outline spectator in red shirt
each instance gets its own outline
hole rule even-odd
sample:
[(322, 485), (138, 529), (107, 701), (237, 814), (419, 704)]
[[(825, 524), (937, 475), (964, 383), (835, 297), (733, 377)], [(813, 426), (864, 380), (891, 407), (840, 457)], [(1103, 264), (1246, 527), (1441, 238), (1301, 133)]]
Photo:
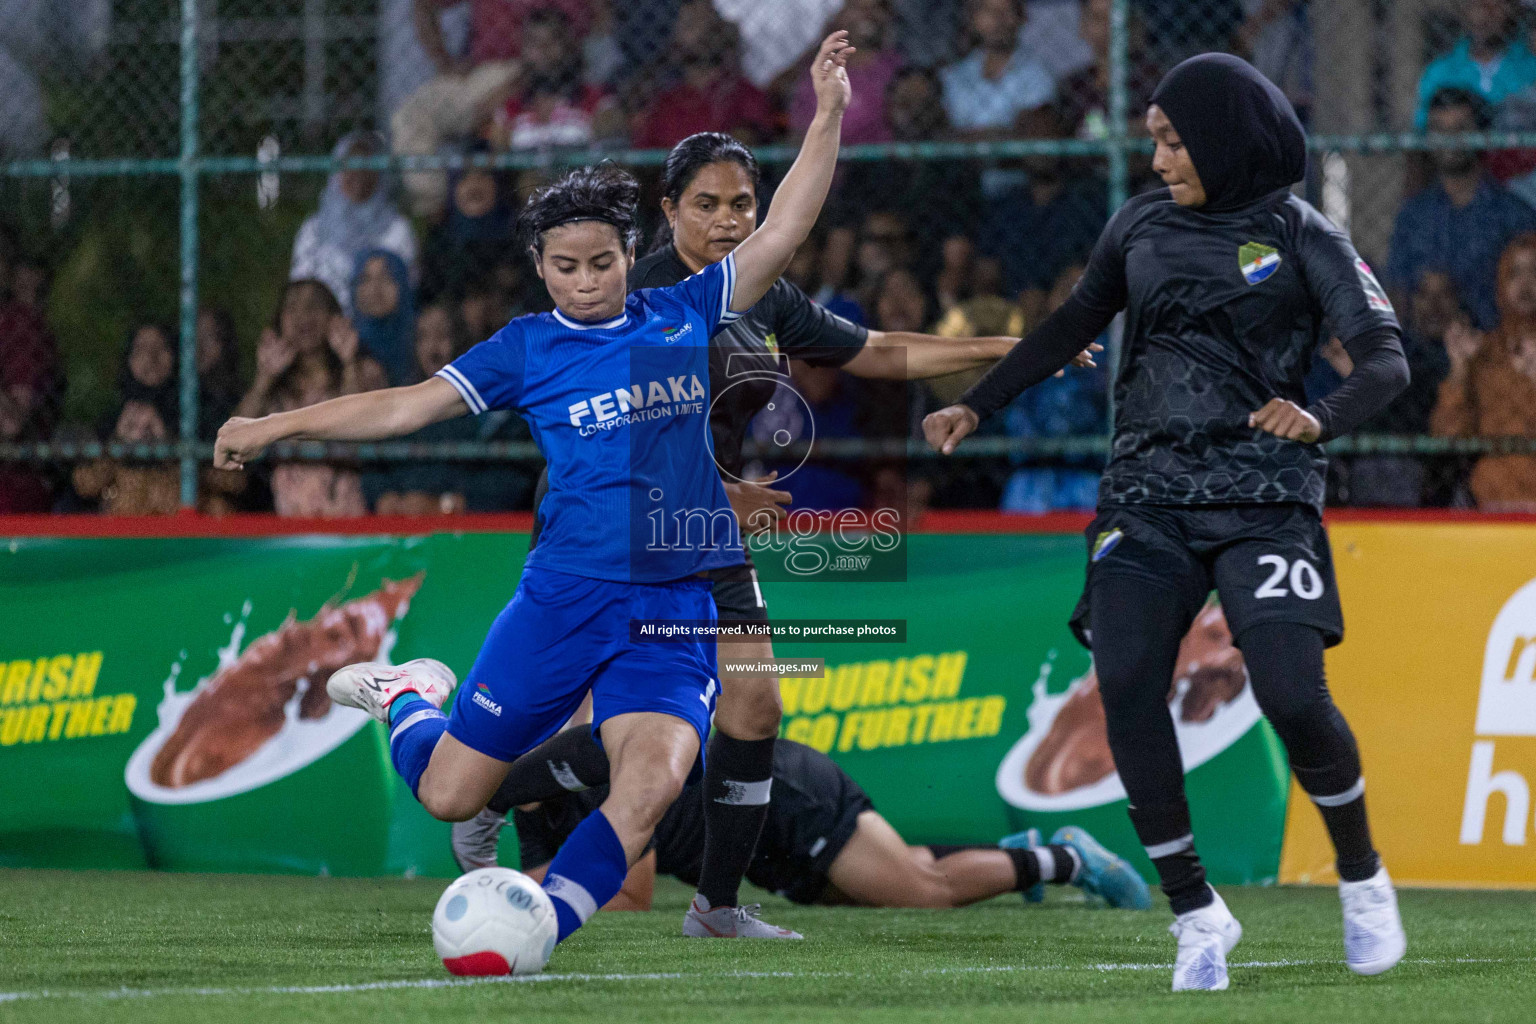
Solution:
[(518, 62), (511, 95), (497, 115), (490, 137), (499, 148), (522, 149), (588, 145), (598, 140), (623, 135), (623, 118), (612, 95), (601, 87), (584, 82), (582, 50), (566, 16), (555, 7), (533, 12), (523, 30), (523, 54)]
[[(577, 40), (593, 26), (594, 14), (592, 0), (472, 0), (468, 52), (462, 56), (449, 53), (438, 17), (439, 9), (455, 6), (464, 0), (414, 0), (414, 21), (420, 45), (439, 72), (398, 107), (391, 119), (392, 150), (399, 155), (428, 155), (480, 135), (513, 88), (529, 32), (542, 12), (558, 12)], [(448, 182), (442, 171), (406, 173), (404, 181), (413, 214), (432, 217), (443, 210)]]
[(739, 32), (734, 25), (722, 19), (708, 0), (691, 0), (681, 8), (666, 54), (680, 68), (680, 78), (655, 96), (635, 120), (632, 143), (640, 148), (667, 148), (696, 133), (714, 131), (730, 133), (748, 144), (764, 143), (774, 135), (774, 114), (768, 97), (741, 74), (739, 60)]
[[(895, 45), (895, 26), (889, 0), (847, 0), (841, 11), (829, 20), (826, 31), (842, 28), (849, 32), (850, 43), (857, 48), (848, 63), (847, 72), (853, 87), (853, 98), (843, 116), (842, 139), (844, 144), (880, 143), (892, 140), (886, 106), (888, 89), (902, 66), (902, 58)], [(815, 110), (814, 92), (808, 78), (798, 86), (790, 105), (790, 125), (797, 132), (803, 132), (809, 125)]]

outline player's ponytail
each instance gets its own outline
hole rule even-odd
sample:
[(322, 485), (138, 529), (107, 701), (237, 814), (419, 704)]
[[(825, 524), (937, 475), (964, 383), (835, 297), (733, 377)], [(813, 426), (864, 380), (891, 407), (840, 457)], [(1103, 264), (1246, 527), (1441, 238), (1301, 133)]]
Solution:
[(573, 169), (552, 184), (532, 192), (523, 208), (519, 226), (528, 244), (536, 254), (542, 254), (545, 233), (555, 227), (579, 221), (599, 221), (610, 225), (617, 231), (622, 247), (627, 250), (638, 241), (637, 217), (640, 188), (635, 178), (617, 165), (606, 163)]
[[(741, 166), (749, 176), (755, 197), (760, 190), (761, 174), (758, 163), (750, 148), (734, 137), (720, 132), (701, 132), (690, 136), (675, 145), (665, 160), (661, 184), (664, 197), (677, 204), (700, 171), (709, 164), (731, 161)], [(673, 242), (673, 236), (670, 226), (664, 219), (657, 232), (649, 251), (657, 252)]]

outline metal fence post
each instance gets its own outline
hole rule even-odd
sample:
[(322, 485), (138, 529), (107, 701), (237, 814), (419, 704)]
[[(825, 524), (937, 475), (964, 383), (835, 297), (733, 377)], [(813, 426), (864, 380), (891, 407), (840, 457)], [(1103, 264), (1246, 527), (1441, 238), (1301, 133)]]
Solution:
[(1130, 0), (1111, 0), (1109, 29), (1108, 108), (1107, 129), (1108, 153), (1108, 213), (1112, 216), (1127, 199), (1128, 180), (1127, 143), (1126, 127), (1128, 116), (1127, 80), (1128, 48), (1128, 11)]
[(180, 374), (180, 502), (183, 508), (195, 508), (197, 499), (198, 467), (196, 448), (199, 419), (196, 333), (198, 314), (197, 277), (198, 236), (198, 86), (199, 64), (198, 38), (199, 0), (181, 0), (180, 74), (181, 98), (180, 164)]
[[(1108, 216), (1112, 217), (1126, 201), (1128, 189), (1128, 148), (1130, 144), (1126, 131), (1128, 116), (1127, 84), (1129, 0), (1111, 0), (1109, 22), (1107, 145), (1108, 175)], [(1115, 328), (1111, 327), (1110, 341), (1103, 356), (1108, 371), (1109, 385), (1106, 396), (1105, 434), (1112, 437), (1114, 432), (1115, 410), (1113, 383), (1118, 368), (1119, 350), (1113, 343)]]

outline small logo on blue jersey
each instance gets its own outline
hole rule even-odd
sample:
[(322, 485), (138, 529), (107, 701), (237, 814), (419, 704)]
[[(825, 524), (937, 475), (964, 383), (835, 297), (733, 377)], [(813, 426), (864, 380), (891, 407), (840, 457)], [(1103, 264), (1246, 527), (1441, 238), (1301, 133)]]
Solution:
[(692, 331), (693, 327), (692, 323), (685, 323), (679, 327), (668, 328), (663, 331), (663, 337), (666, 343), (670, 344), (675, 342)]
[(472, 695), (472, 701), (486, 710), (494, 716), (500, 717), (502, 710), (501, 706), (489, 697), (490, 689), (481, 681)]
[(1118, 528), (1108, 531), (1101, 531), (1097, 536), (1091, 556), (1091, 562), (1098, 562), (1114, 549), (1123, 539), (1123, 531)]
[(1282, 261), (1279, 252), (1274, 248), (1250, 241), (1243, 244), (1239, 250), (1239, 265), (1246, 282), (1251, 286), (1259, 283), (1271, 276)]

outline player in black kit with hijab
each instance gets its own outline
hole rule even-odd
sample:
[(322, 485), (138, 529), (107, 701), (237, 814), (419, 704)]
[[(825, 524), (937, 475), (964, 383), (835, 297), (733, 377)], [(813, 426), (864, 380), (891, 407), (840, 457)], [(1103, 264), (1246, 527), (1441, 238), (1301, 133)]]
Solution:
[[(1156, 144), (1153, 166), (1168, 187), (1130, 199), (1104, 229), (1074, 295), (958, 401), (924, 421), (928, 442), (947, 453), (984, 418), (1054, 371), (1123, 309), (1126, 315), (1112, 452), (1101, 483), (1098, 516), (1088, 529), (1088, 581), (1071, 625), (1094, 654), (1115, 762), (1130, 799), (1130, 817), (1172, 903), (1179, 946), (1174, 989), (1226, 989), (1226, 958), (1242, 930), (1206, 879), (1194, 843), (1179, 751), (1166, 699), (1181, 638), (1214, 585), (1246, 662), (1256, 699), (1285, 744), (1297, 779), (1321, 811), (1337, 853), (1347, 964), (1359, 974), (1381, 973), (1398, 963), (1407, 948), (1393, 888), (1371, 842), (1358, 747), (1325, 684), (1323, 649), (1342, 640), (1342, 617), (1322, 515), (1326, 458), (1319, 443), (1352, 430), (1405, 388), (1409, 378), (1396, 319), (1381, 288), (1346, 236), (1288, 188), (1305, 174), (1305, 135), (1289, 103), (1273, 84), (1236, 56), (1206, 53), (1174, 67), (1153, 95), (1146, 122)], [(1319, 343), (1331, 335), (1342, 338), (1355, 370), (1334, 394), (1308, 408), (1301, 384)]]
[[(714, 457), (735, 512), (744, 525), (782, 516), (792, 493), (773, 487), (773, 475), (761, 481), (745, 480), (742, 448), (749, 422), (770, 401), (778, 380), (787, 380), (789, 358), (840, 368), (858, 377), (917, 380), (990, 364), (1016, 345), (1014, 338), (948, 338), (912, 333), (871, 331), (829, 312), (782, 278), (745, 316), (713, 339), (710, 348), (710, 427)], [(705, 763), (705, 843), (697, 895), (685, 917), (683, 934), (695, 937), (799, 938), (798, 933), (766, 923), (738, 905), (738, 891), (768, 814), (775, 744), (782, 713), (777, 676), (734, 676), (723, 683)], [(675, 145), (664, 167), (662, 209), (668, 224), (651, 253), (633, 266), (628, 281), (632, 289), (672, 285), (721, 260), (757, 228), (759, 167), (749, 148), (723, 133), (698, 133)], [(494, 864), (496, 842), (514, 793), (548, 775), (551, 766), (568, 766), (578, 774), (591, 750), (556, 737), (515, 763), (502, 790), (479, 817), (454, 827), (454, 847), (461, 864)], [(712, 571), (713, 593), (721, 623), (767, 621), (767, 611), (750, 556), (743, 565)], [(771, 641), (720, 641), (721, 661), (772, 658)], [(1078, 366), (1092, 366), (1091, 338), (1071, 360)]]

